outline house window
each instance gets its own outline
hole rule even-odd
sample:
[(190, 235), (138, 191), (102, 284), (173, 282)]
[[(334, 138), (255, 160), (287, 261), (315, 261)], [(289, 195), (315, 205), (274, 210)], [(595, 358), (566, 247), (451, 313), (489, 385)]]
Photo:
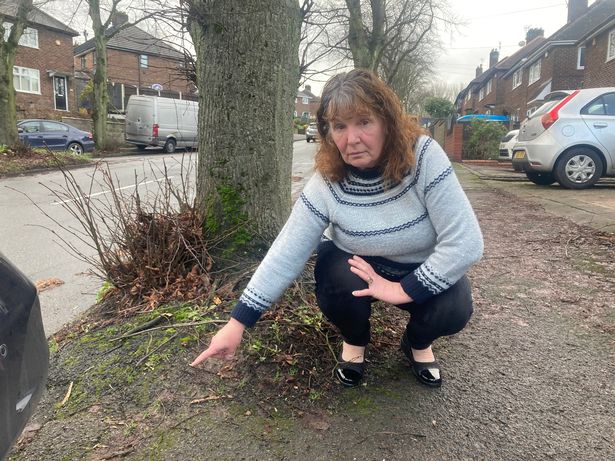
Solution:
[(520, 70), (515, 71), (512, 78), (512, 88), (514, 89), (521, 85), (522, 81), (522, 69), (518, 69)]
[(608, 61), (615, 58), (615, 30), (614, 30), (609, 33), (608, 39), (607, 56), (607, 61)]
[(140, 55), (139, 58), (139, 66), (142, 68), (148, 68), (148, 56), (146, 55)]
[(490, 79), (487, 83), (486, 90), (485, 94), (490, 94), (492, 90), (492, 80), (494, 79)]
[(14, 66), (13, 70), (14, 86), (16, 91), (21, 92), (40, 94), (40, 73), (38, 69), (32, 69), (18, 66)]
[(466, 101), (469, 101), (471, 98), (471, 91), (469, 90), (466, 95)]
[(295, 109), (293, 116), (295, 118), (297, 118), (297, 114), (298, 115), (296, 110)]
[(308, 103), (309, 105), (309, 98), (307, 97), (303, 97), (302, 99), (302, 103), (307, 105)]
[[(23, 32), (18, 43), (19, 45), (32, 48), (38, 48), (38, 30), (26, 27)], [(9, 37), (13, 24), (8, 22), (3, 22), (4, 32), (4, 40), (7, 41)]]
[(531, 66), (530, 65), (529, 72), (529, 78), (528, 85), (530, 85), (540, 79), (541, 63), (540, 59), (539, 61), (538, 61)]
[(483, 99), (485, 94), (485, 87), (481, 87), (479, 91), (478, 101), (479, 99), (479, 101)]
[(83, 70), (87, 69), (87, 60), (85, 56), (81, 56), (83, 57), (80, 57), (80, 61), (81, 69)]
[(577, 63), (577, 69), (584, 69), (585, 67), (585, 61), (586, 47), (582, 46), (578, 48)]

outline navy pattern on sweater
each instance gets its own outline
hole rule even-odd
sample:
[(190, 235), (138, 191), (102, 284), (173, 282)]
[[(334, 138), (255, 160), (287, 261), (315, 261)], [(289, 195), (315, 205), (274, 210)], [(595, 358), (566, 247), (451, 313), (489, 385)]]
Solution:
[(376, 256), (400, 264), (418, 264), (417, 268), (401, 279), (403, 290), (416, 302), (420, 303), (450, 287), (481, 257), (483, 249), (482, 234), (471, 206), (453, 171), (450, 161), (440, 146), (431, 138), (423, 135), (416, 144), (416, 166), (410, 170), (398, 184), (388, 187), (379, 172), (350, 169), (347, 176), (339, 182), (331, 182), (317, 172), (308, 181), (288, 220), (248, 284), (231, 315), (246, 326), (253, 326), (265, 310), (281, 296), (283, 292), (301, 272), (323, 235), (332, 240), (338, 248), (349, 253), (367, 257)]

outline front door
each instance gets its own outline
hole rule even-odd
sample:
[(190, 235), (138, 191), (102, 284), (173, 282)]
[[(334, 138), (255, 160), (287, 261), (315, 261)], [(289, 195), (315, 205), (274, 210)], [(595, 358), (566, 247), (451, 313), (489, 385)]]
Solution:
[(67, 96), (67, 81), (66, 77), (62, 76), (53, 76), (54, 85), (54, 89), (55, 109), (59, 110), (68, 111)]

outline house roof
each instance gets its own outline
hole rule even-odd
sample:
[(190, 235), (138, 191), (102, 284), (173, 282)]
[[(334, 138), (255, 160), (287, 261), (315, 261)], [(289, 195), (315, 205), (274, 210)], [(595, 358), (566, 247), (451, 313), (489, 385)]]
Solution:
[(299, 90), (297, 93), (297, 97), (300, 98), (308, 98), (312, 100), (318, 100), (320, 99), (309, 90), (304, 88), (303, 90)]
[(613, 13), (605, 19), (604, 23), (595, 29), (591, 31), (581, 38), (580, 41), (583, 42), (590, 40), (604, 32), (611, 29), (615, 27), (615, 8)]
[[(75, 30), (65, 25), (65, 24), (39, 9), (33, 6), (33, 10), (28, 14), (27, 18), (30, 23), (38, 25), (67, 34), (73, 37), (80, 35)], [(18, 6), (18, 2), (14, 0), (0, 0), (0, 14), (10, 19), (15, 19), (17, 14)]]
[(524, 65), (529, 65), (539, 59), (547, 51), (552, 47), (566, 45), (575, 45), (586, 36), (592, 33), (599, 28), (612, 17), (615, 10), (615, 0), (598, 0), (591, 5), (585, 13), (572, 22), (568, 23), (561, 28), (548, 38), (546, 42), (528, 58)]
[[(115, 33), (117, 27), (111, 27), (106, 31), (106, 35), (114, 34), (109, 40), (107, 46), (109, 48), (132, 52), (141, 54), (154, 55), (172, 59), (180, 60), (184, 60), (184, 55), (167, 43), (160, 39), (144, 31), (136, 26), (132, 25), (124, 28)], [(95, 49), (94, 37), (93, 38), (74, 48), (75, 57)]]
[(611, 16), (615, 10), (615, 0), (596, 0), (588, 9), (585, 13), (572, 22), (565, 25), (549, 37), (549, 41), (570, 40), (578, 41), (585, 35), (604, 23), (605, 19)]

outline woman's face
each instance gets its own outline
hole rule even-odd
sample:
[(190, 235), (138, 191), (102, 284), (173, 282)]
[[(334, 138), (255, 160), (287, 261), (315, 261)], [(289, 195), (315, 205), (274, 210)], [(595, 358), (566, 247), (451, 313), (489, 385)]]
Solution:
[(333, 141), (336, 145), (345, 163), (360, 169), (374, 168), (382, 154), (385, 141), (385, 131), (383, 121), (379, 118), (373, 115), (359, 115), (346, 118), (337, 118), (330, 122), (330, 131)]

